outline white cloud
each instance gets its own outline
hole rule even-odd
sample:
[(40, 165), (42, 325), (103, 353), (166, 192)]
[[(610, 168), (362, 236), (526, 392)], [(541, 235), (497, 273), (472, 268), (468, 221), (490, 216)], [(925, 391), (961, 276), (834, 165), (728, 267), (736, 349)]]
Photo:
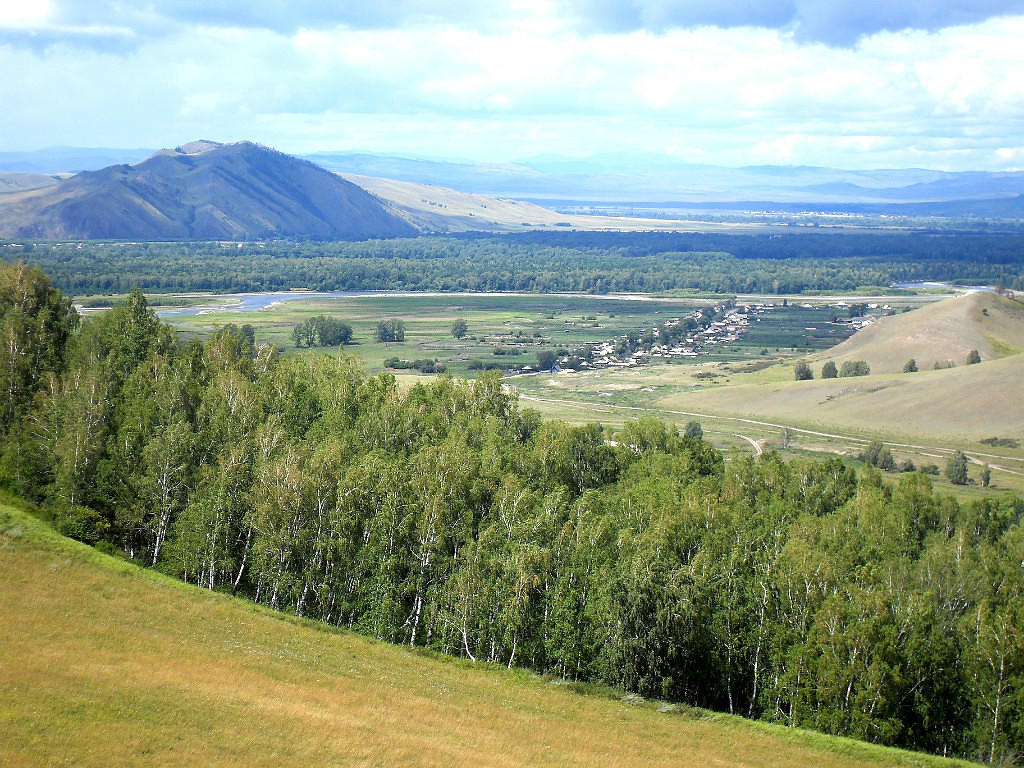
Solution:
[[(55, 35), (43, 45), (10, 44), (15, 14), (0, 17), (9, 34), (0, 40), (0, 70), (19, 76), (0, 80), (0, 100), (28, 106), (8, 114), (0, 125), (0, 149), (31, 148), (55, 144), (143, 146), (174, 145), (199, 137), (227, 140), (247, 137), (291, 152), (350, 148), (499, 160), (549, 152), (584, 154), (628, 147), (671, 153), (689, 160), (727, 164), (785, 162), (852, 167), (913, 164), (940, 167), (1015, 167), (1024, 126), (1024, 16), (938, 30), (878, 32), (845, 49), (805, 42), (793, 31), (744, 26), (578, 34), (566, 26), (567, 6), (543, 0), (525, 0), (500, 9), (509, 19), (545, 19), (541, 27), (448, 24), (430, 15), (430, 25), (404, 28), (362, 28), (343, 24), (297, 27), (286, 32), (218, 21), (228, 10), (212, 5), (205, 25), (169, 25), (158, 35), (134, 37), (132, 47), (86, 48)], [(158, 14), (126, 20), (126, 34), (155, 25)], [(22, 19), (27, 24), (66, 22), (70, 12)], [(599, 0), (576, 0), (572, 9), (600, 5)], [(603, 4), (610, 18), (622, 8), (609, 0)], [(667, 15), (674, 5), (644, 5)]]

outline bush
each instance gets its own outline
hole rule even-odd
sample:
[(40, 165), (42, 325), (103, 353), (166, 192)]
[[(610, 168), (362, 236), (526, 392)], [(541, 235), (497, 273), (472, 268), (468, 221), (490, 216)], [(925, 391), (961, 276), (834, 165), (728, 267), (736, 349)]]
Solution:
[(56, 527), (59, 532), (66, 536), (88, 544), (96, 544), (105, 534), (109, 528), (107, 521), (97, 512), (87, 507), (74, 505), (57, 511)]
[(866, 376), (870, 374), (870, 369), (869, 364), (865, 361), (861, 360), (859, 361), (845, 361), (842, 365), (839, 372), (839, 377), (851, 377)]
[(794, 374), (795, 380), (800, 381), (809, 380), (813, 379), (813, 372), (806, 362), (801, 361), (796, 364), (794, 368)]
[(918, 367), (915, 359), (911, 357), (905, 364), (903, 368), (903, 373), (909, 373), (918, 372)]
[(822, 366), (821, 377), (824, 379), (834, 379), (838, 377), (838, 371), (834, 362), (828, 361)]
[(970, 351), (966, 359), (966, 365), (972, 365), (980, 363), (981, 361), (980, 353), (976, 349)]

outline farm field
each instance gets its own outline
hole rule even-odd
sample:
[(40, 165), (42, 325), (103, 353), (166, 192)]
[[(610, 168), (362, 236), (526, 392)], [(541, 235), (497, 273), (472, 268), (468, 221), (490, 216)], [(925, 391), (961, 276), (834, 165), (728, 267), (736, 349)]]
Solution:
[(243, 601), (189, 586), (58, 536), (46, 525), (10, 503), (0, 502), (0, 570), (6, 586), (0, 597), (0, 715), (3, 737), (0, 765), (175, 766), (190, 763), (214, 766), (403, 765), (705, 766), (710, 765), (851, 767), (966, 765), (957, 762), (621, 696), (609, 690), (553, 682), (531, 673), (456, 661), (386, 645), (270, 612)]

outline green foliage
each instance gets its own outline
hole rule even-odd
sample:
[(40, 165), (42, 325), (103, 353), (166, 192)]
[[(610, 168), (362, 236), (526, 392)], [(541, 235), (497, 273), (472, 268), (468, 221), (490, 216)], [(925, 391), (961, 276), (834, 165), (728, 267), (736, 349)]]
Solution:
[(966, 485), (968, 481), (968, 463), (966, 455), (961, 451), (957, 450), (948, 460), (945, 470), (945, 475), (953, 484), (960, 485)]
[(684, 436), (690, 438), (703, 439), (703, 430), (701, 424), (696, 421), (690, 421), (685, 425), (684, 432)]
[(375, 341), (382, 343), (401, 342), (405, 340), (405, 326), (403, 321), (399, 319), (390, 319), (380, 321), (377, 326), (374, 335)]
[(893, 471), (896, 467), (890, 448), (879, 441), (872, 441), (867, 447), (861, 456), (862, 460), (874, 467), (887, 471)]
[(807, 293), (817, 291), (851, 291), (863, 286), (918, 280), (965, 280), (999, 283), (1021, 291), (1024, 256), (1020, 233), (907, 236), (903, 234), (781, 234), (759, 235), (663, 233), (586, 233), (527, 232), (511, 235), (471, 234), (346, 242), (246, 242), (228, 252), (216, 243), (63, 244), (27, 243), (26, 259), (45, 270), (59, 289), (77, 295), (127, 292), (134, 282), (148, 292), (199, 291), (236, 292), (285, 290), (298, 287), (326, 290), (584, 291), (597, 293), (621, 291), (738, 293)]
[(822, 379), (833, 379), (838, 377), (838, 371), (834, 361), (828, 361), (822, 365), (821, 376)]
[(302, 347), (333, 347), (349, 343), (352, 339), (353, 331), (349, 324), (331, 316), (321, 314), (310, 318), (295, 327), (292, 334), (297, 346)]
[(813, 380), (813, 373), (809, 365), (803, 361), (799, 361), (794, 367), (794, 377), (796, 381)]
[(541, 349), (536, 355), (537, 366), (539, 370), (550, 371), (555, 365), (557, 358), (555, 351), (548, 349)]
[(918, 366), (914, 358), (910, 358), (903, 367), (902, 372), (905, 373), (909, 373), (918, 372)]
[(851, 377), (866, 376), (870, 374), (870, 367), (866, 361), (861, 360), (859, 361), (845, 361), (840, 368), (839, 373), (839, 377)]
[(452, 323), (451, 330), (452, 336), (457, 339), (462, 339), (468, 334), (468, 324), (465, 319), (459, 318)]
[(979, 352), (975, 349), (970, 351), (967, 356), (966, 361), (966, 365), (972, 365), (977, 364), (981, 362), (981, 357)]
[[(600, 426), (540, 421), (490, 372), (471, 382), (440, 375), (401, 389), (389, 373), (370, 377), (347, 356), (279, 357), (232, 328), (181, 349), (134, 292), (126, 304), (88, 322), (45, 389), (37, 389), (25, 418), (16, 421), (41, 486), (64, 530), (88, 541), (107, 542), (131, 558), (212, 590), (227, 590), (274, 608), (387, 640), (677, 701), (873, 741), (998, 762), (1023, 752), (1024, 656), (1018, 616), (1024, 589), (1024, 500), (986, 497), (965, 504), (935, 492), (927, 475), (910, 471), (891, 484), (873, 465), (854, 471), (839, 460), (786, 462), (774, 451), (728, 461), (688, 426), (684, 434), (656, 419), (640, 418), (613, 435)], [(868, 463), (889, 468), (892, 455), (880, 443), (868, 446)]]

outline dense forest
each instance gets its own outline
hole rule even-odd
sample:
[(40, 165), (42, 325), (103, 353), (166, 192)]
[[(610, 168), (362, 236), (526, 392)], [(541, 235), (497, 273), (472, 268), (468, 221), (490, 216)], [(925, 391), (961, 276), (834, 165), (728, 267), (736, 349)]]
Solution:
[(466, 381), (443, 376), (402, 390), (390, 375), (369, 376), (345, 354), (282, 358), (229, 325), (206, 342), (180, 345), (135, 289), (125, 303), (81, 325), (69, 303), (37, 269), (0, 264), (0, 390), (0, 484), (43, 504), (61, 531), (199, 585), (393, 642), (615, 686), (635, 693), (831, 733), (991, 762), (1010, 761), (1024, 750), (1024, 500), (993, 497), (965, 502), (935, 492), (927, 475), (907, 472), (894, 483), (873, 467), (849, 468), (839, 460), (785, 462), (774, 453), (727, 460), (699, 437), (652, 419), (638, 419), (613, 435), (599, 426), (545, 422), (518, 402), (495, 373)]
[(14, 249), (29, 263), (43, 269), (61, 291), (75, 295), (126, 293), (135, 285), (147, 292), (202, 291), (241, 292), (300, 288), (318, 290), (425, 290), (567, 292), (650, 292), (692, 290), (722, 293), (797, 293), (821, 291), (852, 291), (865, 286), (887, 286), (900, 281), (947, 280), (1003, 285), (1013, 290), (1024, 290), (1024, 234), (877, 233), (782, 233), (769, 235), (576, 232), (527, 232), (509, 235), (468, 234), (354, 242), (159, 243), (24, 243)]

